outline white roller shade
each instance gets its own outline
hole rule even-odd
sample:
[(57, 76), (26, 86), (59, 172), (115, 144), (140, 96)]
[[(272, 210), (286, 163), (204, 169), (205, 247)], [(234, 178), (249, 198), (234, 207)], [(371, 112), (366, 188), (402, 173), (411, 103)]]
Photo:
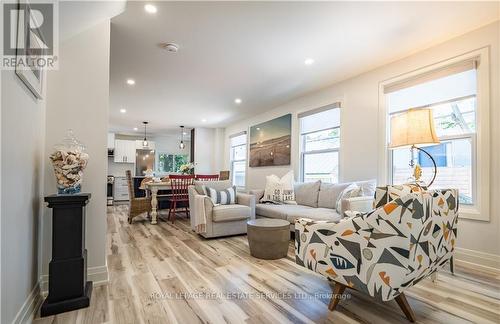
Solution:
[(230, 136), (231, 146), (232, 147), (240, 145), (246, 144), (247, 140), (246, 132), (247, 131), (236, 134)]
[(466, 71), (471, 70), (475, 70), (479, 63), (478, 59), (472, 59), (456, 63), (434, 70), (419, 75), (414, 77), (392, 83), (384, 87), (384, 93), (389, 93), (401, 90), (407, 88), (439, 79), (443, 78)]
[(300, 128), (301, 134), (305, 134), (318, 131), (332, 128), (340, 126), (340, 104), (333, 104), (335, 105), (330, 105), (311, 112), (307, 112), (299, 115), (300, 123)]
[[(396, 90), (388, 93), (386, 98), (390, 114), (406, 110), (410, 108), (424, 107), (430, 105), (441, 102), (445, 102), (452, 99), (460, 98), (464, 98), (476, 95), (477, 91), (477, 80), (476, 76), (477, 70), (473, 68), (469, 64), (470, 69), (462, 71), (457, 70), (453, 70), (454, 74), (441, 74), (439, 78), (427, 78), (417, 79), (422, 82), (413, 81), (405, 83), (400, 83), (397, 88), (391, 88)], [(408, 87), (403, 87), (404, 84)]]
[(241, 132), (230, 135), (229, 138), (237, 137), (238, 136), (244, 135), (248, 132), (244, 131), (241, 131)]

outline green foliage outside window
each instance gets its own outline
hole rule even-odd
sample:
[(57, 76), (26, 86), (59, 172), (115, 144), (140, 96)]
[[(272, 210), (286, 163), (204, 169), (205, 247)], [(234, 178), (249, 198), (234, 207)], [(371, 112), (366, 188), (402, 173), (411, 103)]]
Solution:
[(179, 155), (163, 153), (160, 153), (159, 156), (158, 171), (161, 172), (179, 172), (179, 169), (181, 165), (188, 163), (188, 159), (187, 155)]

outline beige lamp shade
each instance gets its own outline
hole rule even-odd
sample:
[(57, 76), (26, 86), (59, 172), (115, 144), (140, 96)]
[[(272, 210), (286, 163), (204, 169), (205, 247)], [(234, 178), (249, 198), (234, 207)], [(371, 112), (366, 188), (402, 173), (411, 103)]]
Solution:
[(415, 145), (427, 145), (438, 144), (440, 143), (435, 130), (432, 109), (426, 108), (414, 108), (393, 116), (391, 118), (391, 132), (389, 148), (396, 148)]

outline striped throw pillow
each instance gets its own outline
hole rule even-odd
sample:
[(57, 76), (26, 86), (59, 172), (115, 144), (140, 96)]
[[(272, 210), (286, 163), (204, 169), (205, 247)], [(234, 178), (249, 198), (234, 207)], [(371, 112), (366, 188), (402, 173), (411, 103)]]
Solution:
[(224, 190), (217, 190), (203, 185), (203, 189), (206, 194), (212, 201), (214, 205), (219, 205), (217, 204), (224, 205), (235, 204), (236, 202), (236, 188), (237, 187), (233, 186)]

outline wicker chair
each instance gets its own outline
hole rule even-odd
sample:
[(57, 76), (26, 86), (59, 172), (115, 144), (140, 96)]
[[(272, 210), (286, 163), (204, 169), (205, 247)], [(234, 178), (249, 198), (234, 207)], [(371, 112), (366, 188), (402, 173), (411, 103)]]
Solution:
[(134, 189), (132, 180), (131, 171), (127, 169), (126, 174), (129, 192), (129, 212), (128, 221), (130, 225), (134, 217), (135, 217), (146, 212), (148, 213), (148, 217), (151, 210), (151, 197), (135, 197)]

